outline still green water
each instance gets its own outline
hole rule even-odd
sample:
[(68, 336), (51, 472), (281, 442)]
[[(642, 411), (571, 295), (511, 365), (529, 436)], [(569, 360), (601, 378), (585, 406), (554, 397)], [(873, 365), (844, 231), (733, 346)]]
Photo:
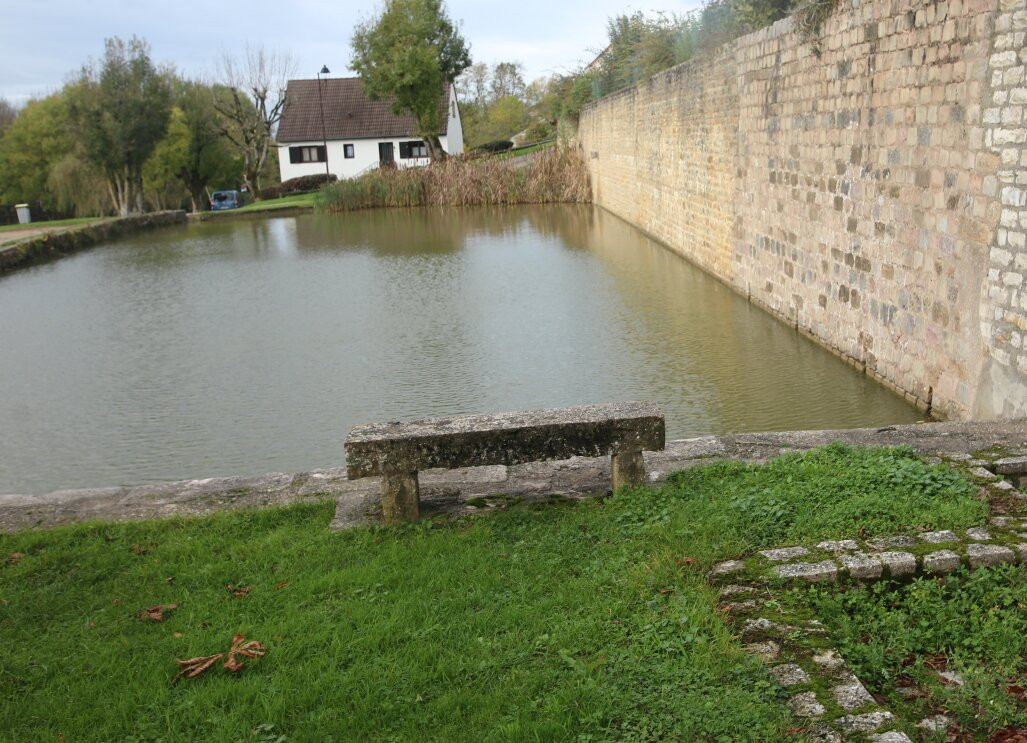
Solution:
[(342, 441), (354, 423), (636, 399), (656, 399), (665, 410), (669, 438), (713, 433), (860, 426), (914, 421), (918, 411), (627, 224), (591, 206), (548, 206), (489, 210), (400, 210), (215, 222), (145, 233), (0, 279), (0, 493), (41, 493), (60, 488), (146, 483), (174, 479), (342, 466)]

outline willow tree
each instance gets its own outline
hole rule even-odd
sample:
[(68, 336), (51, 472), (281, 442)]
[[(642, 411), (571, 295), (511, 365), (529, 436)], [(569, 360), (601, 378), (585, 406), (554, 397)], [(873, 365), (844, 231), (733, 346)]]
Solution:
[(353, 55), (349, 66), (360, 76), (364, 93), (372, 100), (393, 99), (392, 112), (398, 115), (408, 112), (414, 116), (419, 136), (426, 142), (432, 159), (441, 159), (446, 156), (438, 137), (447, 109), (442, 100), (445, 84), (453, 82), (471, 63), (468, 46), (449, 17), (441, 0), (387, 0), (382, 13), (359, 25), (352, 38)]
[(105, 40), (105, 53), (100, 63), (85, 66), (77, 83), (68, 87), (70, 117), (73, 121), (82, 158), (106, 178), (111, 201), (120, 215), (143, 211), (143, 166), (165, 134), (172, 108), (172, 90), (169, 71), (158, 69), (151, 60), (146, 42), (134, 36), (128, 43), (116, 37)]

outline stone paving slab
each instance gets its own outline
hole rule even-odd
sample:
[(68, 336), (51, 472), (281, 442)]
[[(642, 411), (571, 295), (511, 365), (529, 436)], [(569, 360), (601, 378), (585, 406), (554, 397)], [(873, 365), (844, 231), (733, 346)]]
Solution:
[[(296, 474), (275, 473), (260, 477), (220, 477), (129, 487), (68, 490), (42, 495), (31, 494), (0, 496), (0, 532), (29, 527), (45, 527), (91, 519), (118, 521), (207, 514), (213, 511), (279, 505), (326, 497), (335, 499), (338, 507), (331, 528), (345, 528), (377, 519), (379, 479), (347, 480), (343, 466)], [(790, 451), (800, 451), (838, 441), (861, 446), (907, 445), (927, 456), (972, 459), (971, 452), (999, 447), (1008, 450), (1027, 449), (1027, 420), (990, 422), (948, 422), (837, 430), (757, 433), (708, 436), (667, 442), (664, 452), (645, 452), (646, 468), (652, 482), (662, 481), (671, 472), (725, 458), (759, 462)], [(480, 513), (503, 503), (488, 504), (484, 509), (468, 505), (466, 501), (500, 494), (529, 501), (557, 496), (574, 497), (606, 493), (609, 486), (609, 459), (578, 457), (563, 461), (421, 472), (422, 510), (427, 515), (446, 513)]]

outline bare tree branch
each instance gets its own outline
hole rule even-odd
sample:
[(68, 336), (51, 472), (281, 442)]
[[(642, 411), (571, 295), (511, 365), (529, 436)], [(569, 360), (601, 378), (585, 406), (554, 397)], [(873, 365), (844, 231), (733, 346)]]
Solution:
[(260, 194), (260, 175), (266, 163), (270, 146), (272, 142), (286, 102), (286, 86), (289, 78), (295, 74), (296, 63), (291, 54), (267, 50), (262, 46), (247, 45), (244, 56), (240, 60), (224, 52), (218, 62), (218, 80), (226, 90), (215, 98), (215, 107), (222, 118), (222, 132), (244, 159), (244, 179), (248, 188), (259, 198)]

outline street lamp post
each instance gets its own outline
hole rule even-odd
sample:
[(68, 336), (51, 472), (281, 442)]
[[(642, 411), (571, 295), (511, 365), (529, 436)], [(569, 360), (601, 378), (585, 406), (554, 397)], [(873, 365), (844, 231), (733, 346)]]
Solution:
[(330, 174), (328, 160), (328, 152), (324, 119), (322, 92), (321, 87), (322, 83), (320, 75), (327, 76), (330, 72), (325, 64), (317, 75), (318, 83), (318, 89), (319, 105), (322, 133), (323, 142), (325, 153), (326, 184), (330, 179)]

